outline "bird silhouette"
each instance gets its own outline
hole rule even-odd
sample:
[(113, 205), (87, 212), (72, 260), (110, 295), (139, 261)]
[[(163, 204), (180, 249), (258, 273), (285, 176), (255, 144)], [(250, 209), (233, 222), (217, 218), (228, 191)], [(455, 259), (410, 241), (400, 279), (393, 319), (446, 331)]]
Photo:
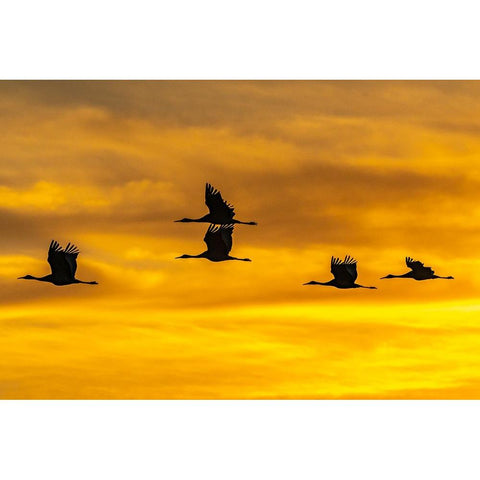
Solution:
[(175, 258), (205, 258), (213, 262), (217, 262), (229, 260), (252, 261), (248, 258), (238, 258), (230, 256), (229, 254), (232, 247), (232, 237), (234, 226), (232, 225), (228, 225), (214, 226), (212, 223), (209, 227), (205, 235), (204, 240), (207, 246), (207, 250), (198, 255), (191, 255), (185, 254)]
[(47, 260), (50, 265), (52, 273), (43, 277), (35, 277), (31, 275), (27, 275), (23, 277), (19, 277), (19, 279), (25, 279), (34, 280), (51, 283), (58, 286), (80, 283), (87, 284), (97, 284), (97, 281), (88, 282), (82, 281), (75, 278), (75, 275), (77, 267), (76, 258), (80, 252), (75, 245), (68, 243), (64, 250), (56, 241), (52, 240), (49, 247)]
[(455, 279), (451, 276), (444, 277), (436, 275), (434, 271), (431, 267), (425, 267), (423, 263), (414, 260), (410, 257), (406, 257), (406, 266), (412, 270), (402, 275), (396, 275), (390, 274), (380, 279), (399, 278), (411, 278), (420, 281), (420, 280), (437, 279)]
[(257, 222), (245, 222), (233, 219), (234, 215), (235, 217), (234, 207), (226, 202), (222, 197), (220, 192), (207, 182), (205, 192), (205, 202), (209, 210), (209, 213), (200, 218), (196, 219), (184, 218), (174, 222), (188, 222), (209, 223), (219, 225), (243, 224), (250, 225), (257, 225)]
[(354, 283), (357, 278), (357, 261), (349, 256), (346, 256), (344, 260), (339, 259), (332, 256), (331, 261), (331, 272), (335, 278), (327, 282), (321, 282), (311, 281), (303, 285), (317, 285), (332, 286), (340, 289), (361, 288), (376, 289), (376, 287), (367, 287)]

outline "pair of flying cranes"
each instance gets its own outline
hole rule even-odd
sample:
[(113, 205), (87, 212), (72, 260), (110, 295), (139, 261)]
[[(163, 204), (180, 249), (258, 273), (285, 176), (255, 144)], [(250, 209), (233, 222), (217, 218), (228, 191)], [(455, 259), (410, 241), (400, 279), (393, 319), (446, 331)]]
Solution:
[[(213, 262), (218, 262), (230, 260), (252, 261), (248, 258), (238, 258), (229, 255), (232, 248), (232, 236), (235, 224), (257, 225), (257, 222), (245, 222), (234, 219), (235, 214), (233, 206), (223, 200), (220, 192), (207, 182), (205, 193), (205, 202), (210, 212), (199, 219), (184, 218), (175, 222), (183, 222), (210, 223), (204, 238), (208, 250), (196, 255), (185, 254), (175, 258), (205, 258)], [(49, 248), (47, 261), (50, 265), (52, 273), (43, 277), (36, 277), (29, 275), (20, 278), (47, 282), (57, 285), (65, 285), (78, 283), (89, 284), (98, 284), (94, 281), (87, 282), (76, 279), (75, 275), (77, 267), (76, 260), (80, 250), (74, 245), (69, 243), (64, 250), (56, 241), (52, 241)], [(357, 261), (349, 256), (342, 259), (331, 257), (331, 272), (335, 278), (327, 282), (311, 281), (303, 285), (317, 285), (332, 286), (340, 289), (361, 288), (376, 289), (376, 287), (368, 287), (355, 283), (357, 276)], [(417, 280), (440, 279), (453, 279), (453, 276), (443, 277), (436, 275), (431, 267), (426, 267), (419, 261), (406, 256), (406, 264), (410, 271), (402, 275), (387, 275), (381, 279), (398, 278), (411, 278)]]

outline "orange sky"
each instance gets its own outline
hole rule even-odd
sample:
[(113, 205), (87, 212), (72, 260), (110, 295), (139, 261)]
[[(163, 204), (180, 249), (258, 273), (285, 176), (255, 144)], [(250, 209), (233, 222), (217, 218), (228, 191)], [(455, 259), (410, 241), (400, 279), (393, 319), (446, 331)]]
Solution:
[[(7, 82), (0, 82), (0, 298), (0, 398), (480, 398), (480, 260), (477, 252), (480, 241), (480, 82), (227, 82)], [(204, 182), (211, 182), (236, 209), (239, 220), (256, 220), (260, 225), (236, 227), (232, 254), (254, 261), (213, 264), (205, 260), (173, 260), (177, 255), (202, 253), (206, 224), (178, 224), (174, 219), (204, 215)], [(50, 273), (45, 254), (52, 238), (64, 245), (71, 240), (81, 249), (77, 278), (100, 281), (98, 286), (78, 285), (61, 287), (15, 279), (27, 273), (40, 276)], [(329, 281), (329, 257), (350, 254), (358, 260), (359, 284), (378, 286), (376, 291), (301, 286), (308, 280)], [(454, 275), (455, 281), (378, 280), (387, 273), (405, 273), (404, 256), (419, 258), (441, 275)]]

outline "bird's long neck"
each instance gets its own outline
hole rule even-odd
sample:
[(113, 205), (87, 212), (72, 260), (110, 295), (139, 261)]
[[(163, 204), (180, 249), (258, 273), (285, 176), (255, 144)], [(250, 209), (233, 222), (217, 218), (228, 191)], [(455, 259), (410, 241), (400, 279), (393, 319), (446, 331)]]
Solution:
[(335, 286), (335, 284), (334, 280), (331, 280), (327, 282), (323, 282), (311, 281), (310, 282), (303, 284), (306, 285), (316, 285), (331, 286)]
[(400, 275), (398, 275), (390, 274), (384, 277), (382, 277), (382, 279), (399, 278), (408, 278), (412, 276), (412, 272), (407, 272), (407, 273)]
[(200, 218), (194, 219), (188, 218), (184, 218), (180, 220), (176, 220), (176, 222), (181, 222), (186, 223), (197, 222), (197, 223), (209, 221), (209, 214), (207, 214)]
[(178, 258), (205, 258), (207, 253), (206, 251), (202, 253), (197, 255), (193, 255), (185, 254), (179, 257), (175, 257)]
[(27, 275), (23, 277), (19, 277), (22, 279), (33, 280), (45, 282), (51, 282), (52, 280), (52, 276), (51, 274), (43, 277), (36, 277), (31, 275)]

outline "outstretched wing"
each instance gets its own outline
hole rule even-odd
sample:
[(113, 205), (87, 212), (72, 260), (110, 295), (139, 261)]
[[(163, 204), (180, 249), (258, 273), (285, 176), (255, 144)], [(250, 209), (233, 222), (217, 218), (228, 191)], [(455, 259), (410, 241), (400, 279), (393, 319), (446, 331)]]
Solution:
[(77, 266), (76, 259), (79, 253), (79, 251), (75, 245), (68, 243), (67, 247), (63, 250), (61, 246), (54, 240), (51, 241), (48, 253), (48, 263), (49, 263), (54, 277), (59, 279), (70, 280), (75, 277)]
[(215, 226), (211, 224), (208, 229), (205, 235), (204, 240), (207, 246), (209, 252), (212, 256), (216, 256), (220, 257), (226, 255), (230, 252), (232, 245), (232, 241), (233, 225), (229, 225)]
[(205, 193), (205, 202), (212, 216), (217, 217), (223, 218), (226, 220), (231, 220), (235, 216), (234, 207), (226, 202), (222, 197), (220, 192), (207, 182)]
[(406, 263), (407, 267), (411, 269), (412, 271), (416, 273), (420, 273), (424, 272), (431, 273), (433, 276), (434, 272), (431, 267), (425, 267), (423, 263), (417, 260), (418, 261), (412, 260), (414, 259), (410, 257), (406, 257)]
[(76, 270), (77, 268), (77, 264), (76, 260), (79, 253), (80, 253), (77, 247), (73, 244), (68, 243), (67, 246), (64, 251), (65, 259), (69, 265), (71, 271), (72, 277), (75, 277)]
[(350, 285), (354, 283), (357, 278), (357, 261), (350, 256), (346, 256), (343, 261), (338, 258), (332, 257), (331, 262), (331, 272), (334, 276), (337, 282), (342, 285)]

